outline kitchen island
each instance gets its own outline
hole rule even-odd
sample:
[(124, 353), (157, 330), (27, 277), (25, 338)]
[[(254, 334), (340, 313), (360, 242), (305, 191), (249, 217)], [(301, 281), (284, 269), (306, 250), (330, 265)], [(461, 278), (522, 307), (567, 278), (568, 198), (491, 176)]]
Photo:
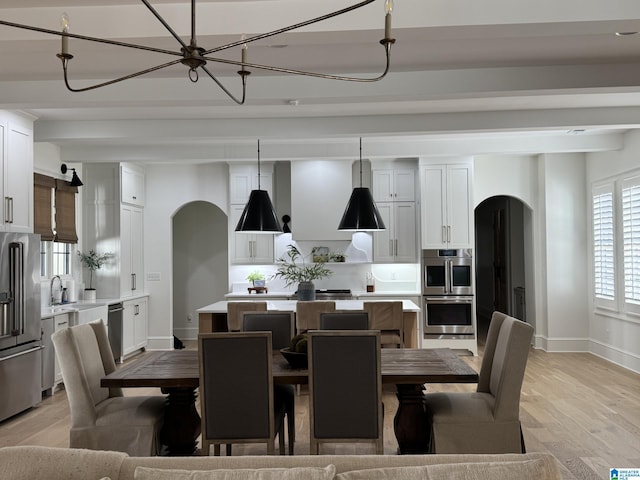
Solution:
[[(203, 333), (227, 331), (227, 307), (228, 301), (218, 301), (197, 310), (199, 321), (199, 332)], [(397, 299), (403, 303), (403, 314), (405, 346), (408, 348), (420, 348), (418, 341), (418, 314), (421, 308), (414, 302), (407, 299)], [(270, 300), (264, 297), (260, 298), (256, 295), (249, 301), (266, 301), (268, 311), (274, 311), (295, 312), (297, 300)], [(336, 310), (362, 310), (363, 306), (364, 300), (335, 300)], [(377, 301), (374, 299), (367, 299), (367, 301)]]

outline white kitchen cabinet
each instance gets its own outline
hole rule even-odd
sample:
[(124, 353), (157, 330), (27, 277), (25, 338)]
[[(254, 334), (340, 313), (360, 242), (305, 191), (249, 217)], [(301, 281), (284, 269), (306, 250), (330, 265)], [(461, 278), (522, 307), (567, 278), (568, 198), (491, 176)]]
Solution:
[(245, 205), (231, 205), (229, 217), (229, 252), (232, 263), (236, 264), (273, 263), (274, 259), (274, 235), (266, 233), (264, 234), (251, 234), (235, 232), (235, 228), (244, 209)]
[(122, 343), (122, 355), (126, 356), (132, 353), (146, 348), (148, 335), (148, 324), (147, 307), (148, 301), (146, 297), (124, 301), (123, 303), (123, 320)]
[(11, 232), (29, 233), (33, 232), (33, 124), (32, 120), (19, 117), (11, 113), (0, 111), (0, 159), (2, 178), (0, 185), (0, 191), (3, 201), (2, 207), (0, 231)]
[[(68, 312), (64, 314), (56, 315), (54, 317), (54, 332), (60, 331), (70, 327), (70, 316)], [(55, 355), (54, 366), (54, 386), (62, 382), (62, 376), (61, 371), (57, 357)]]
[(121, 202), (124, 203), (142, 207), (144, 206), (145, 196), (144, 171), (139, 167), (127, 164), (120, 165), (121, 171)]
[(120, 260), (120, 294), (123, 296), (130, 296), (140, 292), (143, 288), (143, 210), (139, 208), (122, 205), (120, 213), (120, 247), (121, 251)]
[(372, 194), (375, 202), (407, 201), (415, 201), (416, 177), (416, 168), (395, 166), (392, 168), (372, 168)]
[(474, 243), (472, 189), (473, 172), (472, 161), (462, 163), (440, 164), (421, 164), (421, 180), (422, 202), (421, 214), (422, 236), (422, 249), (451, 248), (472, 248)]
[(416, 211), (415, 202), (382, 202), (376, 204), (386, 226), (386, 230), (373, 232), (374, 262), (396, 262), (411, 263), (417, 261), (417, 248)]
[(94, 272), (94, 286), (97, 290), (98, 298), (117, 298), (138, 295), (144, 291), (144, 253), (143, 248), (144, 210), (140, 207), (122, 202), (122, 187), (121, 164), (86, 164), (83, 171), (85, 186), (81, 189), (83, 197), (83, 241), (85, 250), (93, 249), (102, 254), (108, 252), (114, 254), (101, 269)]
[(235, 228), (247, 203), (251, 191), (257, 189), (260, 183), (260, 189), (267, 191), (272, 202), (274, 201), (272, 194), (273, 163), (261, 163), (260, 174), (260, 179), (258, 183), (258, 169), (257, 164), (233, 164), (229, 166), (229, 176), (230, 207), (228, 227), (229, 231), (229, 246), (230, 264), (274, 263), (274, 234), (250, 234), (235, 232)]
[(249, 198), (250, 192), (257, 189), (266, 190), (273, 202), (272, 192), (273, 184), (273, 164), (261, 162), (260, 167), (260, 175), (258, 179), (258, 168), (256, 163), (250, 164), (233, 164), (229, 166), (229, 173), (230, 179), (229, 183), (230, 201), (231, 205), (238, 204), (245, 205)]

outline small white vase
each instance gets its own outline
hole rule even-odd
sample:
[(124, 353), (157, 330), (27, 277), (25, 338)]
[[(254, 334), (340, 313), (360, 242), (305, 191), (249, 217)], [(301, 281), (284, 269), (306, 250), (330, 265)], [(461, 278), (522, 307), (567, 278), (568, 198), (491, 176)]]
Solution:
[(96, 293), (97, 293), (96, 289), (85, 289), (84, 292), (84, 300), (87, 301), (95, 301), (96, 299)]

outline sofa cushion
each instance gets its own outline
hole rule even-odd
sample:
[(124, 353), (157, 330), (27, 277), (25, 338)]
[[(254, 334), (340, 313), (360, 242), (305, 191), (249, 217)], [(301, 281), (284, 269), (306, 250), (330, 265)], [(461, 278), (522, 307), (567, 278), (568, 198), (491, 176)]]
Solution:
[(323, 468), (307, 467), (279, 468), (247, 469), (220, 469), (204, 471), (200, 470), (161, 469), (142, 467), (137, 467), (134, 474), (134, 480), (333, 480), (335, 473), (335, 468), (332, 464)]
[(441, 479), (454, 480), (491, 480), (499, 478), (534, 478), (538, 480), (557, 480), (561, 479), (554, 463), (545, 458), (516, 462), (498, 462), (476, 463), (442, 464), (422, 466), (393, 467), (351, 471), (337, 474), (335, 480), (437, 480)]

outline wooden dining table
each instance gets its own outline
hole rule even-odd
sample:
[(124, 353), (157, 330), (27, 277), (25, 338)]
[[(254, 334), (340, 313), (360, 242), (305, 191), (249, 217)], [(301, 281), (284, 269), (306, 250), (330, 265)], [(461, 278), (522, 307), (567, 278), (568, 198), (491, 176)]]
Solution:
[[(201, 425), (195, 402), (199, 385), (199, 373), (198, 352), (194, 350), (147, 351), (135, 359), (123, 365), (117, 370), (101, 379), (101, 387), (158, 387), (167, 397), (165, 419), (160, 438), (169, 455), (193, 455), (196, 451)], [(430, 425), (424, 402), (424, 385), (430, 383), (478, 383), (478, 374), (452, 350), (446, 348), (438, 349), (389, 349), (381, 350), (381, 374), (383, 384), (395, 384), (399, 403), (394, 419), (394, 430), (401, 454), (428, 453), (430, 439)], [(292, 368), (280, 353), (276, 352), (273, 359), (273, 380), (275, 384), (308, 384), (308, 370)]]

